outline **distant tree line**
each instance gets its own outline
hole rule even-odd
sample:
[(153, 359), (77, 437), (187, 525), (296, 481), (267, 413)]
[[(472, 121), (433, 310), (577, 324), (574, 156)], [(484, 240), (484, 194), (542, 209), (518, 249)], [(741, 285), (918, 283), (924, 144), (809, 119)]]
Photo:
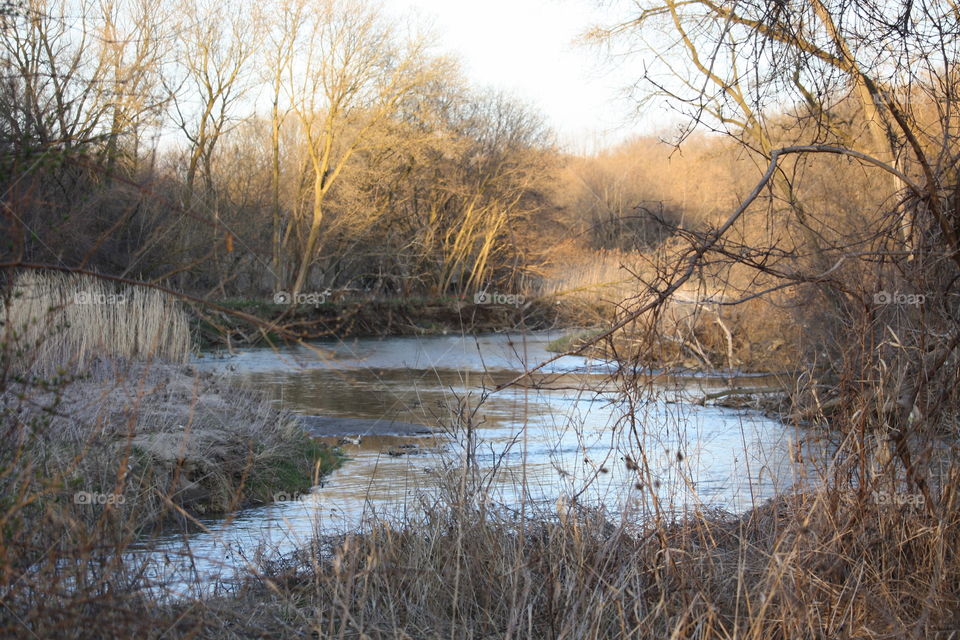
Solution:
[(361, 2), (285, 0), (267, 5), (199, 0), (31, 0), (4, 3), (0, 50), (0, 185), (5, 263), (28, 262), (86, 267), (212, 295), (243, 295), (331, 286), (385, 293), (457, 294), (493, 283), (509, 289), (534, 261), (528, 239), (546, 206), (545, 187), (556, 156), (541, 118), (512, 98), (468, 88), (454, 63), (433, 53), (426, 36), (392, 23)]

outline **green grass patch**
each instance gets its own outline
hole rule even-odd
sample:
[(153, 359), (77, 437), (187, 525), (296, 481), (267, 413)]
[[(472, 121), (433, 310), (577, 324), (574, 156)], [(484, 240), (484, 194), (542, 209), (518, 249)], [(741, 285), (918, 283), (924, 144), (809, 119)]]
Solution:
[(282, 493), (290, 495), (309, 491), (319, 480), (340, 466), (344, 459), (338, 450), (305, 436), (302, 441), (295, 445), (283, 455), (270, 455), (257, 462), (252, 471), (248, 484), (247, 496), (251, 500), (263, 502), (275, 501), (275, 494)]
[(551, 352), (562, 353), (577, 348), (603, 332), (603, 329), (586, 329), (572, 332), (551, 341), (546, 345), (546, 350)]

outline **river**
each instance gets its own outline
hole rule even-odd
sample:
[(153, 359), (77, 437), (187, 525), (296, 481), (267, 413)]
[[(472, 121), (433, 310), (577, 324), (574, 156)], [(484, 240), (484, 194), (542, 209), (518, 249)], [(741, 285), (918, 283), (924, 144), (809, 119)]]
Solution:
[[(488, 394), (492, 387), (553, 356), (545, 347), (560, 333), (541, 332), (523, 335), (448, 336), (368, 338), (281, 349), (252, 348), (225, 355), (205, 354), (194, 361), (197, 367), (229, 372), (236, 382), (266, 390), (279, 405), (304, 414), (408, 422), (449, 429), (459, 413), (470, 413), (473, 428), (468, 441), (462, 429), (430, 437), (365, 437), (360, 443), (342, 445), (348, 460), (309, 494), (242, 511), (228, 518), (202, 519), (202, 531), (155, 538), (150, 577), (167, 580), (176, 593), (198, 592), (234, 577), (259, 556), (271, 558), (307, 544), (313, 535), (358, 530), (370, 517), (402, 519), (431, 496), (443, 471), (469, 460), (481, 474), (489, 471), (489, 501), (506, 509), (552, 508), (559, 496), (589, 505), (601, 504), (621, 518), (649, 515), (653, 494), (664, 511), (677, 512), (701, 506), (739, 513), (803, 478), (804, 465), (794, 464), (792, 443), (802, 434), (754, 411), (702, 406), (690, 401), (708, 391), (736, 385), (756, 387), (772, 382), (762, 377), (668, 376), (647, 375), (648, 391), (624, 396), (611, 385), (612, 364), (579, 357), (563, 357), (551, 363), (523, 385)], [(650, 473), (639, 477), (627, 460), (644, 456)]]

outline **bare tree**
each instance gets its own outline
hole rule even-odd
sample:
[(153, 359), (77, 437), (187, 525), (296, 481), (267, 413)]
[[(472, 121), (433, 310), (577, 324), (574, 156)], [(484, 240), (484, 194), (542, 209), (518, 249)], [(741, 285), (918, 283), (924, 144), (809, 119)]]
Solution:
[[(958, 179), (954, 166), (959, 150), (955, 109), (958, 32), (955, 11), (936, 2), (887, 3), (816, 0), (808, 3), (752, 1), (639, 2), (635, 19), (592, 34), (611, 45), (619, 37), (647, 42), (657, 59), (641, 76), (651, 95), (665, 96), (689, 116), (685, 134), (699, 126), (727, 132), (758, 158), (759, 182), (733, 214), (717, 226), (689, 231), (617, 327), (623, 327), (657, 310), (688, 281), (705, 271), (727, 295), (722, 304), (733, 306), (784, 291), (795, 291), (796, 317), (814, 337), (806, 352), (813, 382), (802, 417), (821, 416), (862, 437), (852, 440), (862, 450), (864, 433), (874, 431), (893, 449), (910, 482), (927, 495), (926, 481), (913, 456), (910, 437), (936, 429), (956, 430), (959, 332), (957, 283), (960, 278)], [(844, 218), (824, 207), (826, 189), (848, 199), (863, 199), (852, 176), (869, 173), (875, 186), (856, 217)], [(788, 243), (789, 230), (800, 228), (806, 243)]]
[(271, 129), (271, 217), (272, 221), (271, 238), (271, 262), (274, 279), (274, 287), (278, 290), (284, 286), (285, 263), (284, 218), (281, 202), (281, 130), (290, 111), (290, 100), (285, 101), (284, 82), (290, 73), (298, 32), (308, 6), (304, 0), (285, 0), (272, 21), (264, 14), (264, 28), (269, 46), (261, 63), (263, 79), (269, 83), (271, 99), (270, 125)]
[(97, 139), (102, 133), (103, 108), (95, 102), (95, 93), (103, 79), (102, 66), (88, 57), (96, 36), (93, 15), (85, 1), (77, 6), (49, 0), (32, 0), (8, 18), (0, 43), (5, 87), (2, 109), (3, 126), (12, 143), (23, 149), (37, 149), (51, 144), (63, 149), (80, 147)]
[[(239, 108), (254, 84), (252, 61), (258, 45), (261, 21), (251, 13), (256, 10), (245, 5), (201, 0), (185, 0), (177, 7), (180, 15), (177, 62), (178, 73), (168, 79), (173, 100), (173, 113), (176, 124), (188, 141), (183, 209), (189, 213), (199, 204), (203, 215), (209, 214), (216, 223), (220, 217), (213, 167), (219, 141), (244, 117)], [(188, 260), (190, 230), (184, 224), (181, 233), (181, 265), (167, 275), (179, 273), (183, 285), (183, 272), (193, 263)], [(197, 176), (203, 179), (202, 198), (197, 202)], [(206, 255), (214, 255), (217, 251), (211, 248)], [(226, 242), (232, 243), (231, 235), (227, 233)]]
[(163, 88), (162, 72), (169, 61), (173, 37), (171, 12), (161, 0), (136, 0), (127, 4), (114, 0), (103, 0), (99, 6), (101, 25), (96, 43), (106, 82), (100, 85), (97, 97), (109, 119), (108, 139), (105, 149), (108, 173), (112, 173), (119, 162), (125, 162), (127, 170), (137, 165), (142, 147), (142, 138), (145, 127), (157, 125), (170, 95)]
[(371, 131), (395, 113), (400, 102), (424, 85), (432, 72), (426, 39), (417, 35), (402, 42), (397, 34), (373, 9), (358, 2), (345, 3), (326, 1), (308, 11), (298, 33), (298, 55), (291, 65), (286, 89), (305, 139), (312, 175), (312, 204), (307, 233), (301, 249), (300, 263), (292, 287), (294, 293), (299, 292), (306, 282), (320, 238), (326, 199), (357, 151), (367, 144)]
[[(863, 421), (874, 415), (895, 423), (898, 453), (908, 467), (901, 428), (923, 416), (928, 426), (956, 412), (941, 402), (956, 389), (956, 348), (960, 342), (956, 286), (960, 254), (956, 197), (957, 120), (954, 111), (958, 35), (955, 11), (937, 2), (886, 3), (817, 0), (809, 3), (751, 1), (733, 3), (664, 1), (638, 2), (634, 19), (593, 33), (603, 43), (643, 41), (659, 63), (645, 67), (640, 84), (652, 95), (662, 95), (690, 117), (684, 135), (697, 126), (728, 132), (755, 156), (764, 180), (746, 203), (753, 205), (719, 227), (688, 234), (689, 248), (677, 258), (701, 268), (725, 264), (742, 278), (728, 304), (787, 289), (815, 292), (819, 304), (798, 308), (798, 317), (830, 328), (816, 340), (837, 380), (858, 380), (835, 389), (847, 420)], [(815, 197), (828, 189), (852, 199), (864, 197), (844, 178), (862, 172), (873, 175), (873, 191), (856, 217), (840, 218)], [(919, 296), (929, 302), (918, 307), (885, 303), (895, 292)], [(660, 301), (675, 280), (651, 283)], [(805, 240), (793, 246), (783, 240), (795, 228)]]

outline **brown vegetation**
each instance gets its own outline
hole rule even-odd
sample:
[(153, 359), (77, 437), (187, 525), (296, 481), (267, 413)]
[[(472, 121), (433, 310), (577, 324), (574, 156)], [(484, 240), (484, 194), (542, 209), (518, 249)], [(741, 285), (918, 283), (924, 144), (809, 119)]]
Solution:
[[(78, 632), (62, 598), (104, 599), (138, 581), (136, 561), (124, 555), (139, 540), (169, 521), (191, 522), (197, 514), (230, 513), (243, 506), (273, 501), (278, 492), (289, 494), (307, 490), (338, 462), (335, 452), (310, 440), (292, 413), (275, 409), (258, 391), (234, 387), (219, 377), (164, 358), (185, 359), (191, 347), (186, 318), (175, 302), (153, 290), (115, 289), (96, 279), (31, 272), (16, 279), (5, 300), (0, 351), (0, 512), (0, 595), (5, 606), (0, 636), (16, 636), (28, 631), (42, 635)], [(102, 636), (104, 620), (79, 632)]]
[[(960, 414), (960, 149), (957, 129), (956, 6), (935, 2), (642, 0), (630, 20), (593, 33), (604, 44), (664, 41), (638, 85), (691, 117), (672, 147), (642, 138), (589, 158), (557, 152), (538, 117), (506, 97), (473, 92), (419, 37), (406, 38), (362, 3), (283, 1), (271, 15), (241, 15), (221, 42), (208, 39), (217, 7), (195, 0), (171, 15), (151, 0), (125, 4), (32, 0), (21, 6), (3, 2), (0, 131), (4, 288), (3, 449), (0, 470), (0, 618), (4, 632), (80, 638), (110, 632), (161, 636), (522, 637), (860, 638), (951, 637), (959, 626), (955, 444)], [(46, 265), (150, 281), (212, 300), (348, 287), (371, 297), (452, 296), (464, 301), (487, 289), (562, 302), (568, 323), (603, 326), (555, 357), (600, 349), (622, 366), (610, 377), (635, 443), (620, 453), (645, 501), (639, 513), (614, 514), (569, 502), (556, 517), (531, 505), (495, 506), (471, 454), (470, 413), (462, 412), (452, 431), (465, 430), (467, 455), (450, 466), (439, 490), (396, 521), (375, 520), (362, 532), (317, 542), (283, 564), (264, 567), (229, 597), (168, 603), (133, 590), (138, 568), (121, 561), (144, 516), (189, 505), (193, 484), (211, 477), (217, 505), (241, 503), (257, 459), (286, 460), (287, 422), (234, 398), (210, 398), (214, 388), (158, 379), (147, 367), (89, 370), (112, 403), (87, 415), (79, 407), (92, 391), (51, 375), (69, 360), (90, 369), (91, 355), (104, 347), (99, 320), (77, 315), (62, 293), (77, 283), (64, 279), (34, 310), (15, 295), (18, 269)], [(659, 399), (643, 368), (650, 365), (738, 369), (803, 369), (791, 379), (789, 415), (812, 427), (808, 441), (830, 441), (830, 458), (808, 481), (742, 515), (663, 509), (644, 446), (643, 404)], [(110, 321), (133, 340), (112, 355), (185, 355), (180, 315), (166, 300), (144, 295), (143, 313)], [(79, 482), (137, 492), (137, 473), (156, 473), (169, 493), (79, 515), (63, 496)], [(81, 336), (56, 342), (30, 323), (52, 308), (52, 317), (74, 317)], [(238, 430), (247, 447), (222, 446), (218, 415), (240, 420), (248, 410), (269, 417)], [(258, 83), (272, 89), (269, 113), (242, 112), (245, 92)], [(155, 128), (173, 121), (185, 135), (179, 148), (150, 143)], [(201, 427), (191, 455), (181, 455), (177, 428)], [(114, 395), (136, 377), (152, 391)], [(258, 328), (279, 331), (294, 308)], [(153, 441), (139, 431), (163, 417)], [(254, 37), (269, 43), (265, 56), (249, 47)], [(44, 379), (19, 376), (35, 361)]]
[[(709, 638), (760, 637), (784, 638), (937, 637), (956, 629), (960, 608), (955, 587), (960, 571), (955, 551), (960, 523), (956, 519), (956, 466), (931, 472), (928, 497), (916, 499), (890, 480), (903, 474), (895, 466), (859, 486), (830, 486), (830, 474), (844, 475), (865, 462), (864, 454), (841, 447), (836, 458), (839, 470), (823, 468), (798, 487), (740, 516), (704, 508), (679, 514), (660, 509), (656, 500), (645, 499), (636, 513), (614, 513), (570, 500), (555, 513), (531, 504), (519, 509), (498, 504), (487, 483), (487, 471), (451, 459), (436, 490), (416, 504), (398, 505), (397, 514), (371, 513), (362, 531), (340, 536), (324, 535), (292, 555), (255, 566), (250, 577), (223, 595), (182, 602), (153, 603), (142, 593), (110, 589), (95, 598), (65, 591), (31, 609), (14, 597), (7, 602), (20, 621), (8, 620), (15, 634), (18, 622), (45, 636), (93, 638), (102, 630), (153, 637), (279, 638), (305, 636), (359, 638), (515, 637), (649, 638), (676, 637)], [(653, 481), (642, 457), (623, 461), (653, 496)], [(115, 566), (104, 575), (119, 584), (127, 574)], [(457, 431), (469, 448), (469, 431)]]

